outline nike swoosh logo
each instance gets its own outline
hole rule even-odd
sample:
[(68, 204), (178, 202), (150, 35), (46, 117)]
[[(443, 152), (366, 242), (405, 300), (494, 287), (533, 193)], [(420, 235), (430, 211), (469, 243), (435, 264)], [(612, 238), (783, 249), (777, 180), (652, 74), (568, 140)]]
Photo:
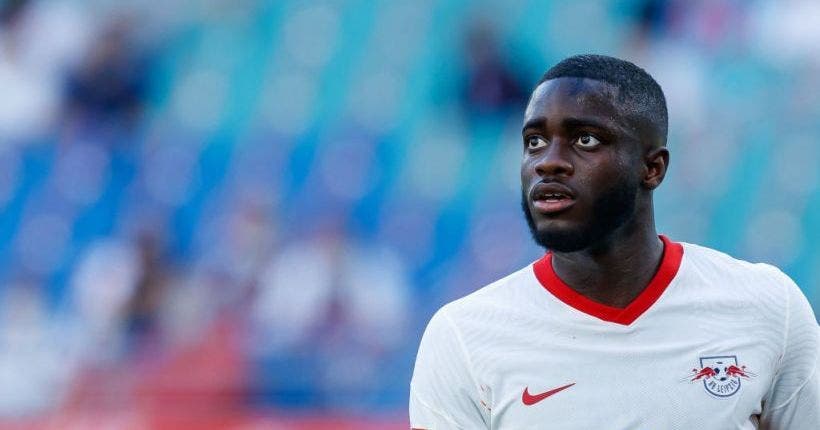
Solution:
[(525, 405), (530, 406), (535, 404), (549, 397), (574, 385), (576, 383), (572, 383), (544, 392), (539, 394), (533, 395), (528, 392), (528, 387), (526, 387), (522, 394), (522, 401)]

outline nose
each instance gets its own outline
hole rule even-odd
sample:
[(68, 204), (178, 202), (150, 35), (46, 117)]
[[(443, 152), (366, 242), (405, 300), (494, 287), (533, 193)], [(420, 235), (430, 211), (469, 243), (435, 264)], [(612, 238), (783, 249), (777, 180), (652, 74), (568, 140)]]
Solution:
[(540, 156), (536, 163), (535, 168), (537, 174), (542, 177), (561, 176), (571, 176), (574, 172), (574, 167), (572, 163), (569, 159), (568, 149), (566, 145), (556, 139), (547, 146)]

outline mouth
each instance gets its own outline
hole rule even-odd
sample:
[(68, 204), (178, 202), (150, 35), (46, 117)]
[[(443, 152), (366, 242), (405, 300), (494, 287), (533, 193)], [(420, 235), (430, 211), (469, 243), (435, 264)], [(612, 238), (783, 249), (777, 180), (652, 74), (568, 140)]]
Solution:
[(530, 194), (533, 208), (540, 213), (547, 215), (556, 214), (565, 211), (575, 204), (575, 200), (573, 192), (563, 184), (553, 182), (551, 183), (539, 183), (534, 186)]

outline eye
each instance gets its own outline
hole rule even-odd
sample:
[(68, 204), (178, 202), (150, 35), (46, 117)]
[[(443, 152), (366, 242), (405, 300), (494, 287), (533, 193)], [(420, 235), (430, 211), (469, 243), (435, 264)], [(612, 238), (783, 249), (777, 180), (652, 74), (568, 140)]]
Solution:
[(537, 149), (546, 146), (547, 142), (545, 139), (539, 136), (530, 136), (526, 138), (527, 149)]
[(575, 143), (578, 146), (584, 149), (592, 149), (598, 147), (602, 143), (599, 139), (589, 134), (586, 133), (579, 136)]

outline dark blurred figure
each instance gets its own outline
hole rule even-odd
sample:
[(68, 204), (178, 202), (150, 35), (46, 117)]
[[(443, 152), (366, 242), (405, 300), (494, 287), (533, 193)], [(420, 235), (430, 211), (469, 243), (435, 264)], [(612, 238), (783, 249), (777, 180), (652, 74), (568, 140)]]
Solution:
[(111, 22), (101, 33), (90, 48), (84, 61), (68, 78), (66, 89), (67, 123), (70, 130), (96, 134), (101, 132), (105, 137), (112, 132), (123, 131), (128, 132), (138, 125), (143, 110), (148, 84), (148, 57), (134, 41), (132, 28), (134, 23), (125, 17)]
[(125, 323), (129, 348), (138, 350), (143, 347), (150, 346), (160, 340), (158, 326), (162, 301), (166, 294), (168, 282), (168, 275), (161, 240), (158, 234), (151, 232), (141, 232), (137, 240), (137, 248), (139, 264), (141, 271), (136, 283), (134, 292), (125, 308)]
[(485, 22), (480, 22), (473, 25), (467, 36), (465, 45), (467, 62), (466, 67), (466, 85), (463, 96), (465, 107), (468, 113), (485, 115), (504, 114), (516, 109), (523, 108), (527, 95), (524, 86), (519, 78), (512, 70), (507, 59), (503, 57), (491, 25)]
[(29, 2), (29, 0), (7, 0), (0, 4), (0, 26), (6, 27), (9, 26), (14, 26)]
[(669, 26), (670, 10), (672, 6), (668, 0), (644, 0), (638, 7), (636, 13), (636, 30), (644, 37), (657, 37), (662, 36)]

